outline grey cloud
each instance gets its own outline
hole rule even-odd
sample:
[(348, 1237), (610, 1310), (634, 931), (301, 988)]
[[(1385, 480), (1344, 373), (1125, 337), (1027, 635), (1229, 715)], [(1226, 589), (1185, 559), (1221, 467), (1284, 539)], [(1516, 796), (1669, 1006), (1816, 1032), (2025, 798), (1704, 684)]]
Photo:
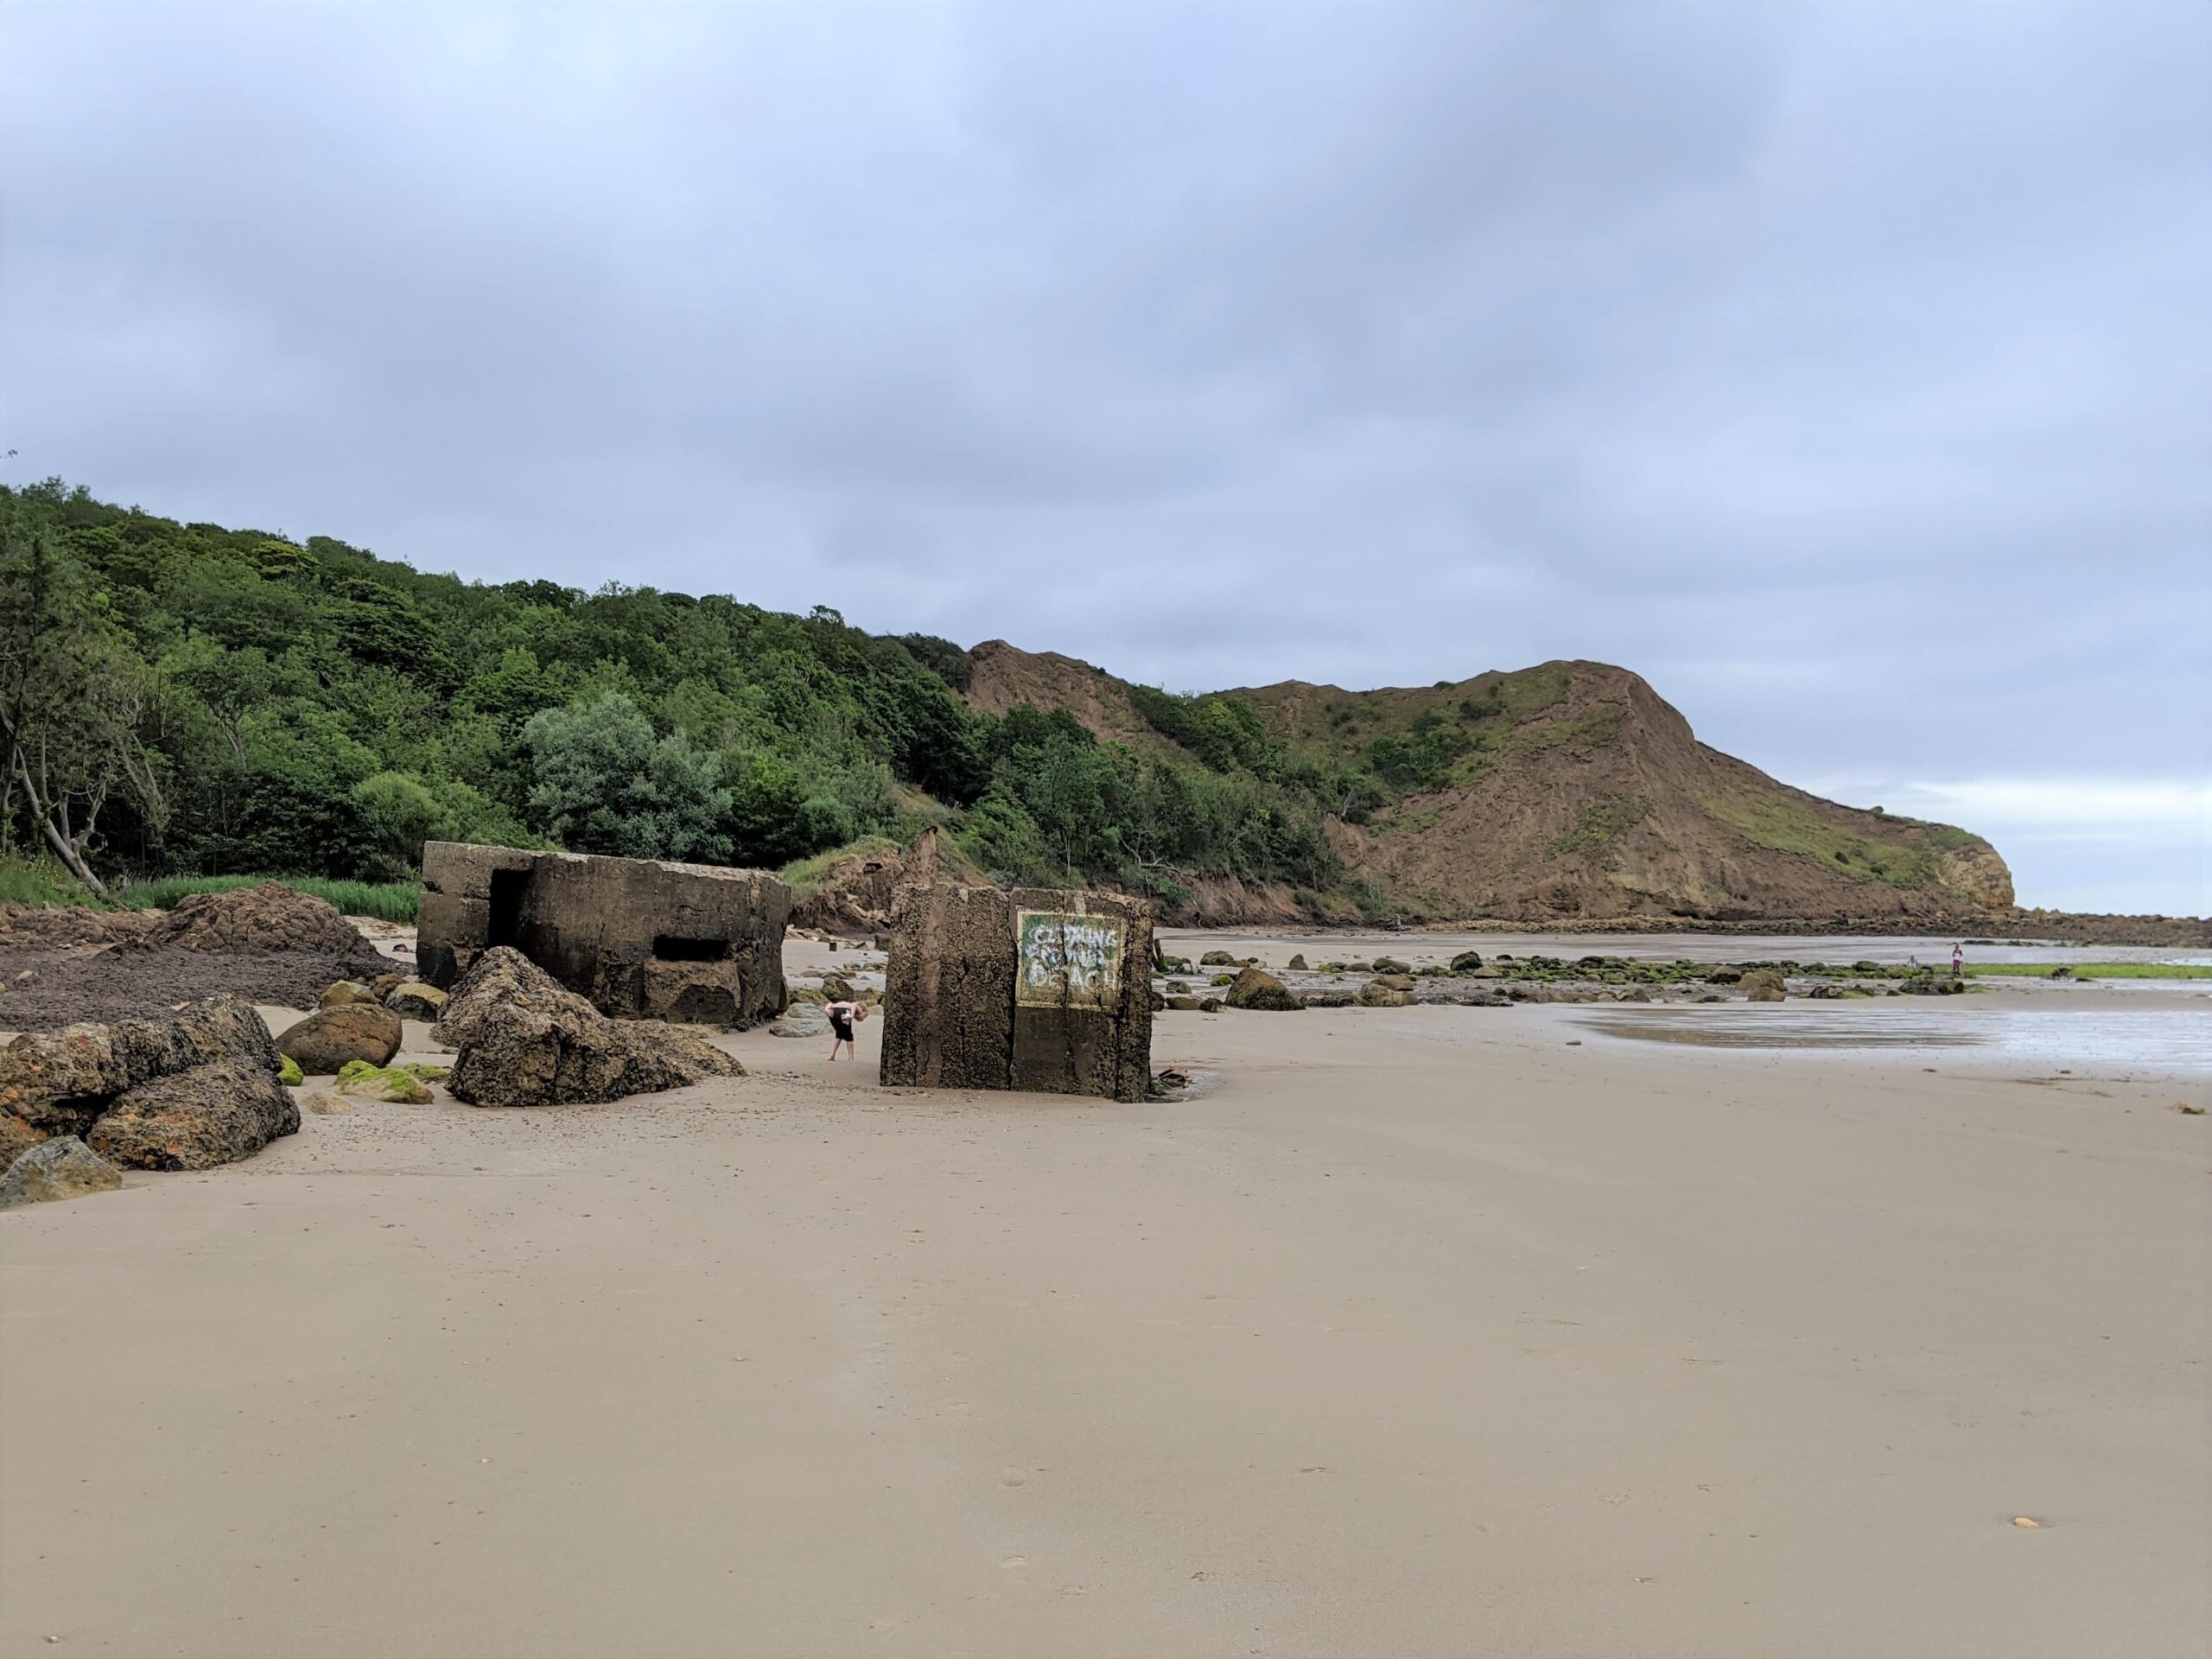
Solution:
[[(105, 5), (0, 11), (0, 394), (17, 476), (57, 473), (161, 511), (340, 537), (473, 575), (645, 580), (798, 609), (824, 600), (873, 626), (1016, 639), (1183, 688), (1281, 678), (1416, 683), (1562, 655), (1607, 658), (1643, 671), (1712, 741), (1787, 777), (1905, 791), (1992, 779), (2202, 779), (2212, 600), (2212, 16), (2196, 4), (1716, 8), (1694, 4), (984, 5), (606, 9)], [(2183, 831), (2148, 879), (2138, 848), (2022, 821), (2021, 887), (2090, 901), (2105, 858), (2113, 893), (2164, 885), (2167, 908), (2212, 906)]]

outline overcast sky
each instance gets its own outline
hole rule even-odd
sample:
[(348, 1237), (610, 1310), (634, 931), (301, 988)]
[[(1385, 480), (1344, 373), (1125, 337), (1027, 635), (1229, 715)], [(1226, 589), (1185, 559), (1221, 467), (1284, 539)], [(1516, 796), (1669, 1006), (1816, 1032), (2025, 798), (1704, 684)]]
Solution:
[(168, 515), (341, 537), (431, 569), (726, 592), (783, 609), (830, 602), (864, 626), (1059, 650), (1179, 690), (1299, 677), (1365, 688), (1582, 656), (1636, 668), (1711, 741), (1796, 784), (1987, 832), (2013, 863), (2023, 902), (2100, 909), (2212, 912), (2212, 7), (2199, 0), (2036, 4), (1291, 4), (451, 7), (6, 3), (0, 18), (0, 438), (14, 481), (54, 474)]

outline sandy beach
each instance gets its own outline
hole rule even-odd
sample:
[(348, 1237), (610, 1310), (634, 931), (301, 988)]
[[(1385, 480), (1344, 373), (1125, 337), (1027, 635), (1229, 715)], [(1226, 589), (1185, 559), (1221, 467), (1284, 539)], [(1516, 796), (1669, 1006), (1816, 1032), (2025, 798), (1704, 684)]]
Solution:
[(195, 1656), (1221, 1655), (2197, 1655), (2212, 1637), (2204, 1562), (2212, 1546), (2212, 1122), (2171, 1109), (2208, 1094), (2202, 1076), (2095, 1060), (2060, 1069), (1993, 1052), (1748, 1050), (1622, 1039), (1579, 1007), (1163, 1015), (1154, 1058), (1199, 1071), (1192, 1098), (1148, 1105), (878, 1090), (870, 1021), (857, 1065), (825, 1064), (820, 1040), (734, 1037), (750, 1077), (613, 1105), (524, 1111), (364, 1104), (210, 1174), (132, 1175), (125, 1192), (0, 1216), (0, 1652)]

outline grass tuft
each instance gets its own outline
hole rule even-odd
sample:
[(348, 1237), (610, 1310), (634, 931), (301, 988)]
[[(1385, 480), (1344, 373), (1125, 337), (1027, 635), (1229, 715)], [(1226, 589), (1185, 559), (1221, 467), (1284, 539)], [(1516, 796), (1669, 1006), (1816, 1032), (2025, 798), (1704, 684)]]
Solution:
[(330, 903), (345, 915), (365, 916), (396, 924), (411, 924), (416, 919), (421, 893), (419, 882), (378, 883), (311, 877), (248, 875), (206, 876), (173, 875), (146, 878), (118, 893), (120, 903), (131, 909), (167, 909), (188, 894), (222, 892), (256, 886), (274, 879), (300, 892)]
[(0, 859), (0, 904), (14, 904), (41, 907), (87, 904), (92, 902), (88, 893), (76, 883), (59, 861), (48, 856), (12, 855)]

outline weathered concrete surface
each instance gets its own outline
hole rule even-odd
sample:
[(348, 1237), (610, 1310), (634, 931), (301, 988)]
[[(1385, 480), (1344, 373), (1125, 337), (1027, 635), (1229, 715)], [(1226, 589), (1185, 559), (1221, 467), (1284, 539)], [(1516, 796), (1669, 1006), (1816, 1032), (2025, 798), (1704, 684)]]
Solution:
[(937, 883), (902, 887), (894, 911), (887, 982), (880, 1078), (891, 1085), (1037, 1090), (1136, 1101), (1149, 1085), (1151, 915), (1148, 906), (1116, 896), (1075, 890), (995, 889)]
[(417, 960), (425, 980), (441, 989), (452, 988), (484, 950), (502, 944), (516, 949), (608, 1015), (745, 1027), (776, 1016), (785, 1006), (780, 950), (791, 896), (783, 882), (766, 873), (713, 867), (433, 842), (424, 848), (424, 893), (418, 921)]

